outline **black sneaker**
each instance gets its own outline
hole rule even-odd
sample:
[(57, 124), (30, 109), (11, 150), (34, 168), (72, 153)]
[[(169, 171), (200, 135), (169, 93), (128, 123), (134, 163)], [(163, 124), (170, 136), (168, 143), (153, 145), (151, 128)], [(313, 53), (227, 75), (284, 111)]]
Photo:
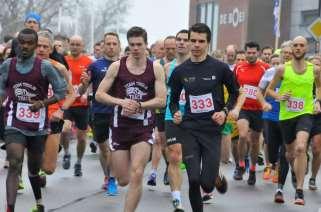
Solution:
[(259, 153), (258, 156), (257, 164), (260, 166), (264, 166), (264, 161), (263, 154), (261, 153)]
[(294, 172), (292, 169), (291, 173), (291, 177), (292, 185), (294, 188), (295, 190), (297, 187), (297, 180)]
[(166, 170), (164, 174), (163, 181), (164, 185), (169, 185), (170, 184), (169, 179), (168, 173), (168, 169), (166, 166)]
[(305, 205), (303, 190), (299, 189), (296, 189), (295, 198), (294, 204), (299, 205)]
[(157, 177), (155, 173), (151, 173), (148, 179), (147, 184), (147, 185), (152, 186), (156, 186), (156, 179)]
[(256, 172), (254, 171), (250, 171), (249, 173), (249, 177), (247, 181), (248, 185), (255, 185), (256, 181)]
[(174, 199), (172, 203), (173, 203), (174, 211), (175, 212), (184, 212), (184, 211), (181, 201), (177, 200), (179, 199)]
[(63, 164), (62, 165), (64, 169), (69, 169), (70, 167), (70, 161), (71, 155), (69, 154), (65, 154), (63, 157)]
[(243, 175), (245, 171), (245, 169), (246, 168), (237, 166), (234, 171), (234, 172), (233, 176), (234, 180), (241, 180), (243, 179)]
[(97, 147), (95, 143), (93, 142), (91, 142), (90, 145), (89, 145), (92, 153), (96, 153), (97, 151)]
[(207, 204), (211, 203), (211, 201), (213, 198), (213, 194), (209, 193), (208, 194), (204, 194), (202, 198), (203, 203)]
[(312, 190), (317, 190), (317, 188), (315, 178), (310, 178), (309, 181), (309, 189)]
[(281, 189), (278, 189), (274, 196), (274, 202), (277, 203), (284, 203), (284, 200), (283, 193)]
[(81, 165), (80, 163), (76, 163), (74, 167), (74, 176), (78, 177), (82, 176), (82, 172)]

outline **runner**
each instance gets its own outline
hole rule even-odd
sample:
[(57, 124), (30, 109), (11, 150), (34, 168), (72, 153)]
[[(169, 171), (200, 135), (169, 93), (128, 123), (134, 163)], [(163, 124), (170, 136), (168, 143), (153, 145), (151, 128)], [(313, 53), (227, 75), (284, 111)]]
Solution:
[[(160, 109), (156, 109), (155, 120), (156, 118), (155, 138), (155, 142), (152, 149), (152, 167), (151, 172), (148, 178), (147, 185), (152, 186), (156, 186), (157, 172), (158, 165), (162, 155), (163, 155), (164, 159), (166, 163), (166, 167), (164, 175), (163, 180), (164, 185), (169, 185), (168, 172), (167, 173), (168, 166), (168, 162), (166, 158), (165, 150), (166, 146), (165, 125), (165, 107)], [(164, 42), (165, 56), (156, 61), (163, 67), (168, 63), (172, 61), (175, 57), (176, 49), (176, 36), (169, 36), (165, 38)]]
[(132, 212), (136, 209), (142, 193), (142, 182), (144, 170), (150, 156), (151, 150), (151, 145), (153, 142), (153, 122), (154, 118), (151, 110), (164, 107), (166, 103), (166, 93), (164, 71), (160, 65), (147, 59), (145, 52), (147, 44), (147, 34), (145, 30), (139, 27), (132, 27), (127, 33), (127, 38), (130, 50), (130, 56), (124, 57), (110, 66), (96, 93), (96, 100), (104, 104), (114, 105), (114, 113), (111, 131), (110, 141), (112, 153), (112, 171), (115, 175), (120, 186), (125, 186), (129, 184), (124, 207), (124, 212)]
[(86, 146), (86, 134), (89, 118), (89, 111), (87, 97), (87, 93), (82, 95), (79, 94), (78, 88), (81, 82), (80, 78), (82, 73), (85, 71), (92, 62), (90, 58), (82, 53), (84, 46), (83, 39), (79, 36), (75, 35), (70, 38), (70, 45), (71, 55), (65, 57), (66, 59), (72, 75), (72, 84), (77, 98), (68, 110), (64, 111), (64, 119), (65, 121), (61, 137), (62, 144), (64, 148), (65, 154), (63, 158), (63, 169), (70, 169), (70, 160), (71, 156), (69, 152), (69, 136), (71, 133), (72, 125), (72, 121), (74, 121), (76, 127), (77, 141), (77, 160), (74, 166), (74, 176), (78, 177), (82, 176), (82, 171), (81, 162)]
[(261, 53), (261, 57), (260, 57), (262, 61), (268, 64), (272, 63), (271, 62), (271, 57), (273, 53), (273, 48), (269, 46), (266, 46), (262, 48)]
[[(18, 42), (21, 53), (18, 57), (6, 60), (2, 65), (0, 69), (1, 73), (0, 85), (1, 103), (7, 98), (5, 110), (5, 124), (6, 122), (5, 134), (6, 150), (10, 164), (8, 172), (6, 186), (7, 190), (7, 212), (14, 212), (19, 176), (23, 160), (25, 147), (27, 149), (28, 159), (28, 173), (30, 181), (36, 201), (36, 208), (32, 211), (40, 212), (45, 211), (42, 201), (39, 172), (41, 165), (45, 139), (47, 132), (48, 120), (46, 111), (47, 106), (56, 102), (64, 97), (66, 88), (66, 84), (62, 77), (57, 72), (49, 63), (38, 58), (34, 55), (37, 44), (38, 37), (36, 32), (31, 29), (24, 29), (18, 33)], [(53, 86), (54, 95), (47, 100), (48, 87), (49, 83)]]
[[(170, 90), (168, 89), (167, 101), (167, 105), (165, 115), (165, 129), (167, 141), (166, 153), (169, 165), (168, 166), (168, 173), (172, 195), (173, 205), (176, 212), (180, 212), (184, 211), (181, 202), (181, 193), (182, 177), (180, 168), (180, 164), (182, 160), (182, 155), (181, 142), (177, 136), (177, 126), (173, 122), (173, 118), (170, 112), (169, 105), (170, 94)], [(165, 70), (167, 78), (167, 82), (173, 72), (174, 68), (178, 66), (188, 59), (190, 55), (190, 50), (188, 36), (188, 30), (182, 30), (177, 33), (176, 38), (176, 59), (169, 63), (165, 65)], [(183, 109), (185, 105), (185, 95), (183, 90), (181, 94), (180, 104), (180, 108), (182, 113), (184, 113)]]
[[(107, 141), (109, 136), (109, 129), (111, 125), (113, 109), (113, 107), (102, 104), (93, 99), (91, 111), (93, 116), (93, 129), (94, 139), (98, 144), (100, 151), (100, 155), (99, 157), (101, 166), (105, 175), (103, 189), (107, 190), (107, 195), (117, 195), (117, 186), (115, 180), (115, 178), (110, 175), (110, 154), (109, 149), (107, 145)], [(94, 97), (100, 83), (104, 77), (108, 68), (114, 61), (118, 60), (120, 52), (120, 41), (117, 33), (109, 32), (104, 35), (103, 56), (99, 59), (90, 65), (87, 72), (83, 72), (82, 77), (82, 85), (79, 89), (79, 93), (82, 94), (86, 91), (90, 84), (92, 84), (93, 92)]]
[[(294, 170), (297, 182), (294, 204), (303, 205), (305, 204), (303, 191), (304, 178), (307, 164), (307, 158), (306, 153), (307, 143), (312, 126), (313, 100), (313, 83), (315, 83), (317, 100), (321, 100), (320, 89), (320, 68), (310, 63), (305, 61), (304, 57), (308, 49), (306, 38), (299, 36), (294, 39), (292, 44), (293, 58), (292, 60), (277, 68), (276, 73), (267, 90), (268, 94), (280, 102), (280, 113), (279, 117), (281, 130), (284, 141), (286, 144), (286, 150), (287, 158)], [(280, 82), (281, 84), (278, 94), (274, 90)]]
[[(182, 141), (183, 159), (186, 165), (189, 182), (189, 195), (192, 208), (194, 212), (203, 212), (203, 206), (200, 187), (207, 193), (212, 192), (219, 171), (221, 132), (222, 128), (229, 109), (232, 109), (237, 97), (238, 93), (235, 80), (232, 73), (227, 65), (213, 58), (208, 55), (208, 49), (211, 38), (211, 32), (207, 25), (201, 23), (197, 23), (190, 28), (189, 35), (191, 46), (191, 58), (179, 66), (175, 68), (170, 78), (169, 83), (171, 91), (170, 105), (169, 106), (174, 119), (174, 123), (178, 125), (180, 141)], [(179, 101), (181, 92), (184, 87), (186, 104), (184, 109), (185, 113), (183, 116), (179, 110)], [(227, 87), (229, 94), (229, 98), (226, 105), (224, 105), (223, 84)]]

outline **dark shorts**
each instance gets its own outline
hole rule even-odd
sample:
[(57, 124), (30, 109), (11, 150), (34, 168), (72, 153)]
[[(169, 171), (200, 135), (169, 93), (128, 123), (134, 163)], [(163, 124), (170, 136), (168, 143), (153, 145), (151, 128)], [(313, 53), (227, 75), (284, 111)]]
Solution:
[(167, 120), (169, 121), (165, 121), (165, 131), (167, 143), (167, 146), (173, 145), (174, 144), (181, 143), (181, 135), (184, 131), (178, 126), (171, 121)]
[(58, 121), (50, 121), (50, 134), (60, 134), (62, 131), (64, 123), (64, 120), (60, 120)]
[(156, 124), (155, 122), (158, 131), (160, 132), (164, 132), (165, 130), (165, 114), (163, 113), (156, 113), (155, 116), (155, 120)]
[(286, 120), (280, 121), (280, 126), (282, 134), (283, 139), (286, 144), (291, 144), (296, 138), (296, 136), (297, 132), (302, 131), (304, 131), (310, 133), (312, 128), (313, 122), (313, 120), (312, 115), (306, 114), (305, 114), (294, 118)]
[(25, 146), (28, 150), (30, 152), (36, 154), (43, 153), (44, 151), (44, 146), (47, 135), (33, 136), (27, 136), (16, 130), (5, 130), (4, 135), (4, 137), (6, 145), (13, 143), (17, 144), (21, 144)]
[(239, 114), (239, 116), (238, 120), (242, 119), (246, 119), (249, 123), (249, 128), (253, 130), (253, 131), (260, 132), (262, 131), (263, 126), (262, 111), (257, 111), (245, 110), (241, 110)]
[(313, 123), (310, 135), (310, 137), (312, 137), (316, 135), (321, 134), (321, 112), (320, 114), (314, 115), (313, 116)]
[(75, 126), (80, 130), (87, 130), (87, 128), (89, 120), (89, 108), (87, 107), (72, 107), (70, 108), (64, 112), (64, 119), (67, 120), (73, 121), (75, 122)]
[(109, 139), (110, 148), (112, 151), (121, 150), (130, 150), (131, 146), (141, 142), (145, 142), (151, 144), (152, 146), (154, 139), (154, 133), (153, 128), (149, 127), (134, 128), (126, 127), (127, 128), (121, 127), (112, 127), (110, 132), (111, 132)]
[(102, 143), (106, 142), (109, 137), (110, 123), (112, 114), (100, 113), (95, 113), (94, 115), (93, 113), (93, 118), (92, 127), (94, 139), (97, 143)]

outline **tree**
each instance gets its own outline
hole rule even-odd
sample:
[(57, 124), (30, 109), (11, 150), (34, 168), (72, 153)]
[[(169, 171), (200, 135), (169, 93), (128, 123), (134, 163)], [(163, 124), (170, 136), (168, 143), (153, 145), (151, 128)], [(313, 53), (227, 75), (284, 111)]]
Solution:
[[(69, 1), (63, 0), (0, 0), (0, 4), (2, 7), (0, 11), (0, 29), (2, 29), (0, 33), (1, 38), (5, 35), (13, 35), (17, 32), (22, 29), (26, 12), (34, 11), (42, 15), (41, 28), (48, 28), (56, 34), (61, 33), (67, 36), (73, 35), (78, 28), (78, 34), (82, 36), (87, 44), (91, 41), (97, 41), (103, 39), (103, 34), (107, 31), (124, 32), (124, 28), (122, 26), (124, 22), (124, 18), (127, 13), (130, 6), (129, 4), (129, 0), (98, 0), (93, 1), (89, 0), (73, 0)], [(58, 21), (60, 21), (61, 27), (61, 32), (58, 32)], [(59, 8), (61, 12), (59, 17)], [(89, 29), (93, 26), (93, 30)], [(90, 33), (92, 31), (95, 33)]]

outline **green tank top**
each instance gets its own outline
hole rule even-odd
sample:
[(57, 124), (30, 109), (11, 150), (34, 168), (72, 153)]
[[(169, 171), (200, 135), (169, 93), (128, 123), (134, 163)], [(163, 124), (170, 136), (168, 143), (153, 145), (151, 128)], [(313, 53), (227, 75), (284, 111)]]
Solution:
[(284, 74), (279, 91), (280, 95), (286, 92), (291, 92), (291, 98), (287, 101), (280, 101), (280, 110), (279, 119), (280, 121), (285, 120), (291, 119), (304, 114), (313, 114), (313, 86), (314, 82), (313, 65), (312, 63), (306, 62), (306, 71), (302, 74), (297, 74), (294, 70), (292, 66), (292, 62), (290, 61), (284, 64)]

